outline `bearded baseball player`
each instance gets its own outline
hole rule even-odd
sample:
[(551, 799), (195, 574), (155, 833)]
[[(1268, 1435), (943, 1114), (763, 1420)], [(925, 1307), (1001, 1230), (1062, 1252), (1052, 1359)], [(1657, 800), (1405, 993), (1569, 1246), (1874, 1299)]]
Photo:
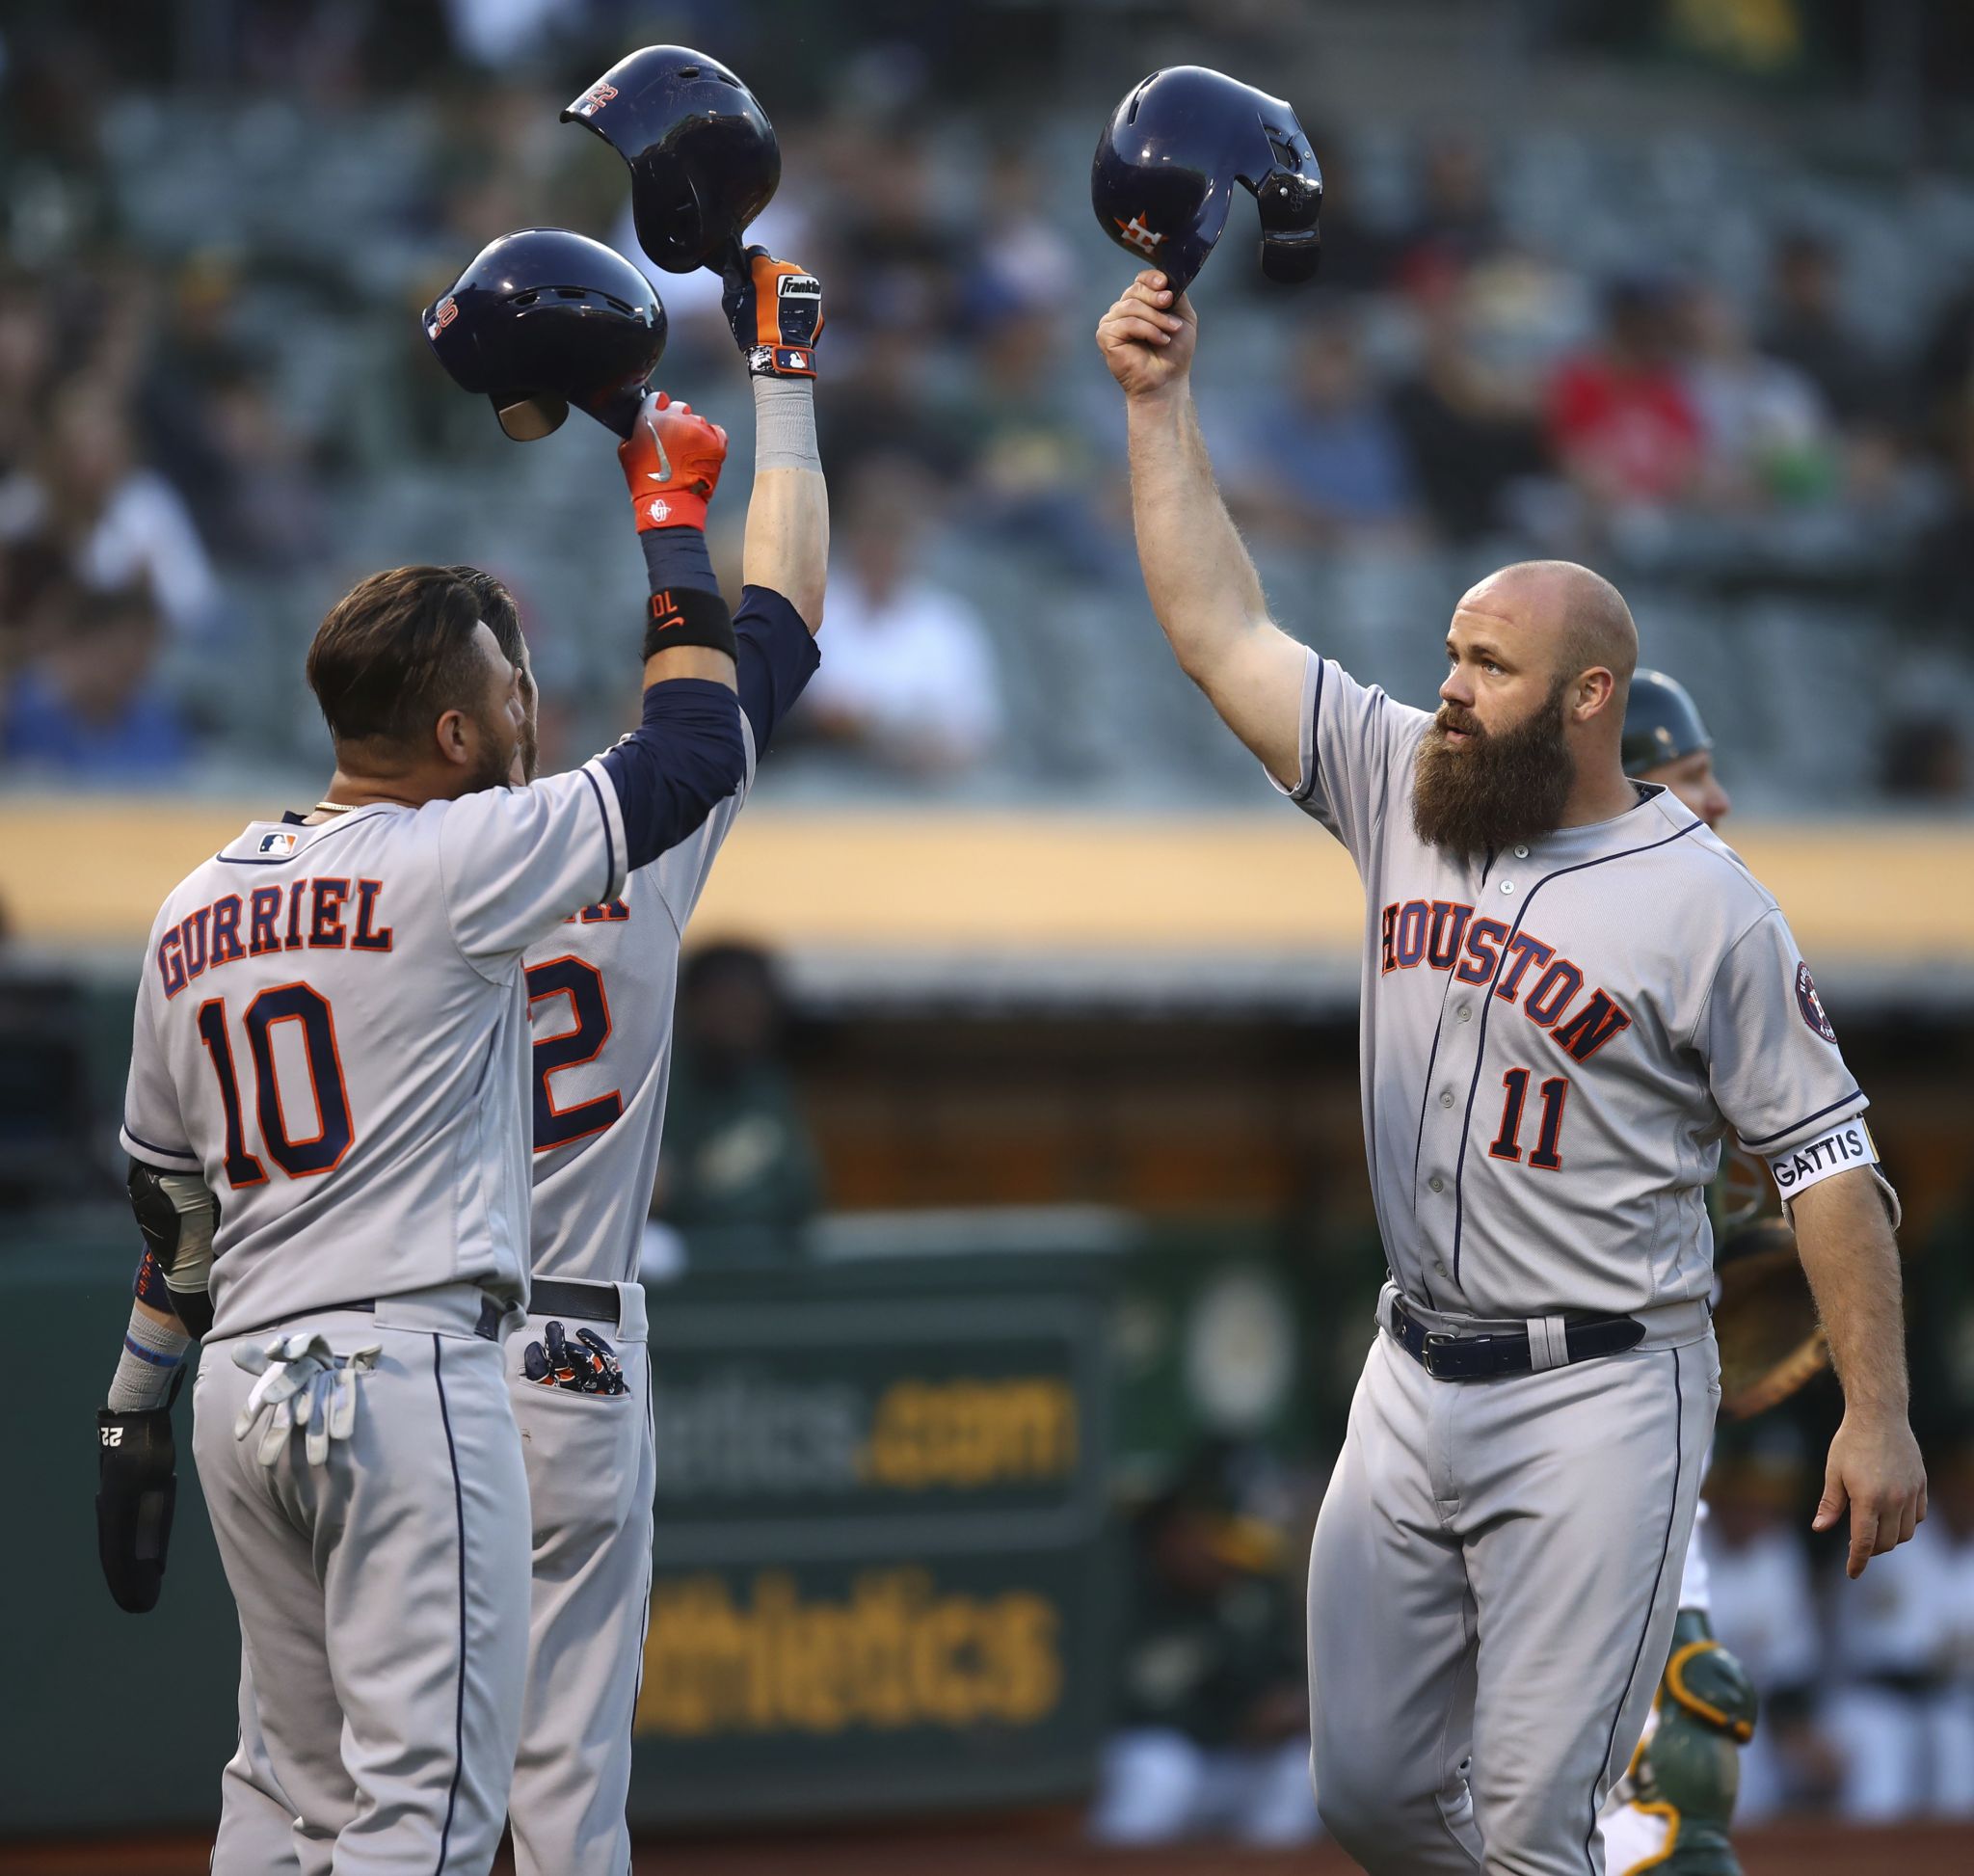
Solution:
[[(510, 1805), (517, 1869), (528, 1876), (625, 1876), (632, 1855), (625, 1810), (631, 1765), (631, 1729), (649, 1606), (655, 1473), (645, 1305), (637, 1259), (664, 1123), (680, 936), (753, 779), (756, 760), (814, 672), (827, 565), (827, 496), (814, 437), (813, 350), (823, 321), (814, 276), (754, 250), (728, 280), (727, 309), (752, 374), (757, 418), (756, 469), (743, 550), (744, 600), (734, 617), (747, 772), (696, 833), (631, 875), (618, 899), (586, 908), (524, 955), (533, 1039), (533, 1281), (526, 1327), (507, 1343), (509, 1378), (528, 1481), (534, 1547), (528, 1680)], [(654, 591), (718, 593), (705, 543), (705, 517), (725, 459), (725, 433), (668, 404), (626, 455), (627, 476)], [(217, 1876), (293, 1870), (292, 1814), (261, 1743), (250, 1670), (243, 1677), (240, 1748), (226, 1770)], [(533, 780), (536, 692), (514, 603), (498, 580), (475, 575), (484, 616), (522, 677), (527, 716), (519, 779)], [(801, 345), (760, 347), (761, 320), (799, 323)]]
[(1097, 342), (1125, 393), (1137, 548), (1152, 604), (1181, 664), (1288, 796), (1346, 844), (1367, 893), (1361, 1042), (1367, 1160), (1389, 1267), (1374, 1337), (1312, 1546), (1309, 1619), (1313, 1777), (1325, 1824), (1373, 1875), (1599, 1876), (1598, 1809), (1641, 1731), (1673, 1628), (1678, 1583), (1721, 1386), (1708, 1308), (1712, 1244), (1704, 1195), (1728, 1131), (1784, 1171), (1788, 1206), (1847, 1395), (1816, 1526), (1851, 1513), (1850, 1574), (1909, 1536), (1925, 1509), (1925, 1478), (1908, 1426), (1894, 1215), (1859, 1116), (1865, 1105), (1776, 903), (1676, 796), (1625, 777), (1618, 747), (1637, 634), (1616, 589), (1584, 567), (1549, 561), (1506, 567), (1460, 597), (1445, 638), (1449, 668), (1436, 714), (1401, 706), (1280, 630), (1217, 493), (1190, 396), (1193, 308), (1148, 270), (1104, 316)]

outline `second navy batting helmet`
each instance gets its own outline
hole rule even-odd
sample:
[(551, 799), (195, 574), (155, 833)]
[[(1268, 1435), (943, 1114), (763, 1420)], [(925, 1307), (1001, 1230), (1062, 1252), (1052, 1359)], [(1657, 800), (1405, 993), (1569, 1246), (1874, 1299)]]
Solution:
[(1640, 667), (1632, 677), (1622, 731), (1621, 757), (1625, 774), (1634, 777), (1700, 750), (1712, 749), (1713, 743), (1691, 694), (1675, 679), (1655, 670)]
[(1092, 166), (1092, 201), (1100, 226), (1118, 246), (1163, 270), (1175, 294), (1191, 284), (1225, 228), (1234, 185), (1240, 182), (1256, 196), (1262, 228), (1261, 259), (1265, 275), (1283, 283), (1306, 281), (1316, 273), (1322, 183), (1318, 162), (1290, 104), (1210, 68), (1188, 66), (1154, 71), (1121, 101), (1101, 136)]
[(621, 436), (629, 436), (651, 373), (663, 354), (668, 331), (665, 313), (645, 276), (612, 248), (565, 229), (529, 229), (510, 233), (490, 244), (422, 316), (424, 334), (445, 369), (464, 389), (489, 395), (505, 434), (517, 441), (536, 440), (560, 427), (572, 403)]
[(633, 221), (640, 245), (656, 266), (675, 274), (721, 264), (722, 254), (765, 208), (780, 183), (781, 162), (776, 133), (753, 94), (730, 68), (687, 47), (648, 46), (624, 58), (561, 113), (562, 121), (580, 122), (618, 151), (631, 170)]

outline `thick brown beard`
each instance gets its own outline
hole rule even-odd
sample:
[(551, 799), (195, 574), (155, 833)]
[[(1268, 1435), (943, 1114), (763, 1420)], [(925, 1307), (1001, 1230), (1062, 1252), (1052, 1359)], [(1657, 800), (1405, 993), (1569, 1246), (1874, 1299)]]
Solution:
[(1420, 840), (1470, 860), (1551, 832), (1559, 825), (1575, 780), (1575, 765), (1562, 727), (1562, 701), (1569, 681), (1558, 680), (1545, 700), (1524, 722), (1498, 734), (1479, 730), (1468, 713), (1461, 711), (1459, 727), (1474, 731), (1474, 739), (1463, 747), (1452, 747), (1445, 738), (1445, 710), (1426, 734), (1416, 759), (1413, 818)]

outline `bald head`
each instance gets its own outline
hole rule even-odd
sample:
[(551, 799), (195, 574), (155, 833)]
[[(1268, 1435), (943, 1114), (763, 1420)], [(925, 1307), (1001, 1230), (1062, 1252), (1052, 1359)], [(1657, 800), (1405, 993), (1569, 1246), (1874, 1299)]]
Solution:
[(1570, 561), (1546, 559), (1513, 563), (1489, 575), (1463, 596), (1457, 610), (1490, 615), (1514, 632), (1532, 660), (1539, 660), (1553, 680), (1572, 678), (1594, 667), (1609, 670), (1616, 683), (1614, 701), (1619, 716), (1638, 655), (1638, 632), (1625, 600), (1613, 583), (1590, 569)]
[[(1505, 739), (1519, 736), (1538, 759), (1558, 772), (1568, 798), (1550, 820), (1532, 799), (1516, 811), (1527, 825), (1565, 825), (1622, 812), (1637, 800), (1622, 773), (1621, 738), (1627, 690), (1637, 662), (1637, 632), (1626, 603), (1612, 582), (1573, 561), (1538, 560), (1512, 564), (1486, 576), (1459, 599), (1446, 640), (1449, 663), (1433, 747), (1454, 758), (1486, 744), (1493, 764), (1506, 764), (1520, 746)], [(1447, 772), (1487, 781), (1492, 770), (1450, 768)], [(1495, 774), (1489, 786), (1498, 793), (1507, 783)]]

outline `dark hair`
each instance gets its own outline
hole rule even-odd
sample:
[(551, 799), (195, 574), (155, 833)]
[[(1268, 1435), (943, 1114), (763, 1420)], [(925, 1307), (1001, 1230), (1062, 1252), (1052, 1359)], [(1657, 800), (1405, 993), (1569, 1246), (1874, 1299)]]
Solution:
[(481, 667), (472, 646), (481, 612), (477, 595), (454, 569), (413, 565), (378, 573), (358, 583), (324, 618), (307, 654), (307, 676), (335, 742), (373, 740), (405, 748), (417, 742), (445, 710), (476, 707)]
[(511, 592), (497, 576), (470, 565), (461, 564), (442, 569), (469, 590), (479, 609), (479, 617), (494, 633), (503, 655), (511, 664), (520, 665), (523, 649), (523, 635), (516, 603)]

